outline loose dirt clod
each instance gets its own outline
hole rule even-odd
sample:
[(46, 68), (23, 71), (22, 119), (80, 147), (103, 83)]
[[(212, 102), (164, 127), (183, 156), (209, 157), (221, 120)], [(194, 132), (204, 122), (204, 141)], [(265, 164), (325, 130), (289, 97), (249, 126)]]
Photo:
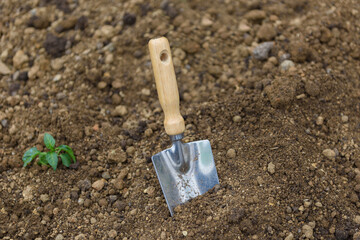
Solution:
[(265, 41), (269, 41), (276, 37), (276, 31), (273, 25), (268, 23), (264, 23), (259, 29), (257, 33), (257, 37), (261, 40)]
[(62, 56), (65, 52), (67, 39), (63, 37), (58, 37), (50, 33), (46, 35), (46, 38), (43, 45), (45, 49), (48, 54), (55, 58)]
[(235, 158), (236, 156), (236, 151), (233, 149), (229, 149), (226, 154), (227, 157), (231, 158)]
[(270, 162), (267, 167), (267, 169), (270, 174), (274, 174), (275, 172), (275, 165), (271, 162)]
[(336, 156), (336, 154), (334, 150), (328, 149), (324, 149), (326, 150), (322, 150), (324, 151), (322, 152), (324, 156), (331, 160), (335, 158)]

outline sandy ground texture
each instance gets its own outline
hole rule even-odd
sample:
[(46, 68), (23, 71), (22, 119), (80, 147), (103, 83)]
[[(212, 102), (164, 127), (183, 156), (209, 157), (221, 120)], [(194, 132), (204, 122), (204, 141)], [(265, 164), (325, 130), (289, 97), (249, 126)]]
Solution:
[[(360, 5), (358, 0), (297, 0), (207, 1), (193, 0), (156, 1), (134, 0), (128, 1), (112, 0), (1, 0), (0, 8), (0, 239), (122, 239), (287, 239), (360, 239), (360, 60)], [(163, 115), (157, 96), (147, 45), (150, 38), (165, 35), (171, 43), (181, 100), (181, 110), (186, 122), (185, 141), (210, 139), (221, 184), (209, 192), (176, 209), (176, 215), (171, 218), (151, 161), (152, 155), (170, 146), (170, 141), (163, 128)], [(50, 132), (59, 144), (67, 144), (74, 149), (78, 162), (69, 168), (62, 166), (57, 170), (35, 164), (22, 168), (22, 154), (31, 147), (44, 148), (42, 140), (44, 132)]]

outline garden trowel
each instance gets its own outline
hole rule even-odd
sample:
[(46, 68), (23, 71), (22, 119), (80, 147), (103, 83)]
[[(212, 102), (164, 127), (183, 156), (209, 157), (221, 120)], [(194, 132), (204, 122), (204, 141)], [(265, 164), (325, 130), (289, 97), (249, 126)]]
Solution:
[(187, 143), (182, 142), (185, 125), (184, 120), (179, 109), (179, 96), (169, 43), (165, 37), (150, 40), (149, 45), (150, 54), (159, 100), (165, 115), (164, 125), (166, 133), (169, 135), (173, 145), (169, 148), (151, 157), (164, 195), (172, 217), (176, 206), (205, 193), (219, 183), (219, 181), (209, 140), (204, 140)]

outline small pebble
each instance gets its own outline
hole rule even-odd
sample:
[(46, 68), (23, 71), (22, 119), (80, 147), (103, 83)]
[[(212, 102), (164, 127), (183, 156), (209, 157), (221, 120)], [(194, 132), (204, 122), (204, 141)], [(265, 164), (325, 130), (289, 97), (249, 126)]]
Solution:
[(133, 216), (137, 214), (137, 209), (134, 209), (130, 211), (130, 215), (132, 215)]
[(360, 240), (360, 231), (358, 232), (356, 232), (353, 236), (353, 240)]
[(85, 199), (84, 202), (83, 206), (84, 205), (86, 207), (90, 207), (90, 206), (92, 202), (90, 199)]
[(78, 200), (78, 204), (81, 205), (85, 204), (84, 203), (84, 199), (83, 198), (79, 198)]
[(127, 154), (132, 155), (135, 153), (135, 147), (131, 146), (127, 148), (126, 151)]
[(128, 112), (126, 106), (122, 105), (120, 105), (116, 107), (112, 113), (112, 116), (125, 116)]
[(61, 80), (62, 76), (61, 74), (58, 74), (54, 76), (53, 81), (56, 82)]
[(93, 187), (96, 191), (100, 191), (102, 188), (103, 190), (103, 188), (105, 184), (105, 180), (103, 179), (102, 179), (95, 181), (92, 185), (92, 189)]
[(95, 37), (99, 37), (97, 38), (103, 37), (107, 39), (110, 39), (111, 38), (116, 34), (115, 29), (113, 26), (109, 25), (105, 25), (103, 26), (99, 29), (95, 31)]
[(146, 88), (145, 88), (141, 90), (141, 93), (146, 96), (150, 96), (151, 92), (150, 89)]
[(147, 128), (149, 129), (146, 129), (144, 133), (146, 137), (150, 137), (153, 133), (153, 130), (151, 128)]
[(182, 211), (181, 205), (177, 205), (174, 209), (174, 212), (179, 213)]
[(271, 162), (270, 162), (267, 167), (267, 169), (270, 174), (274, 174), (275, 172), (275, 165)]
[(136, 15), (129, 13), (125, 13), (123, 17), (123, 21), (124, 25), (126, 25), (130, 26), (136, 23)]
[(345, 240), (349, 239), (349, 234), (347, 230), (341, 228), (337, 228), (335, 232), (335, 236), (336, 240)]
[(314, 229), (316, 225), (315, 221), (311, 221), (313, 222), (309, 222), (308, 225), (313, 229)]
[(29, 57), (23, 52), (25, 51), (19, 50), (15, 53), (15, 54), (13, 58), (13, 64), (15, 68), (19, 68), (18, 69), (22, 67), (22, 65), (23, 65), (29, 61)]
[(118, 198), (116, 195), (110, 195), (109, 198), (110, 203), (111, 203), (115, 202)]
[(76, 236), (75, 235), (75, 240), (86, 240), (87, 239), (85, 234), (80, 234)]
[(33, 27), (37, 29), (43, 29), (47, 28), (50, 24), (50, 22), (48, 18), (44, 16), (42, 16), (32, 15), (29, 19), (27, 23), (27, 24), (29, 27)]
[(304, 202), (304, 207), (307, 208), (311, 206), (311, 202), (307, 200), (305, 201)]
[(249, 32), (251, 29), (248, 25), (244, 23), (240, 23), (238, 27), (238, 30), (242, 33)]
[(41, 194), (40, 196), (40, 200), (43, 202), (45, 202), (49, 201), (49, 195), (47, 194)]
[(307, 238), (311, 239), (313, 236), (313, 229), (312, 227), (308, 225), (304, 225), (302, 228), (302, 231), (306, 238)]
[(63, 240), (64, 238), (62, 234), (58, 234), (55, 239), (56, 240)]
[(356, 203), (359, 201), (359, 198), (357, 194), (353, 192), (352, 192), (349, 197), (351, 202)]
[(151, 186), (150, 186), (144, 190), (144, 193), (148, 194), (150, 197), (154, 196), (155, 191), (155, 187)]
[(257, 180), (258, 185), (263, 185), (265, 183), (262, 177), (260, 175), (259, 177), (258, 175)]
[(86, 179), (82, 180), (80, 180), (77, 185), (81, 190), (82, 191), (86, 191), (90, 189), (91, 188), (91, 184), (90, 180)]
[(324, 120), (325, 119), (321, 116), (319, 116), (316, 120), (316, 125), (320, 125), (319, 126), (323, 124)]
[(213, 21), (207, 17), (205, 16), (204, 16), (201, 21), (201, 25), (202, 25), (206, 27), (213, 25)]
[(124, 181), (118, 177), (119, 178), (114, 179), (114, 180), (113, 184), (116, 189), (121, 190), (124, 188)]
[(98, 89), (102, 89), (106, 88), (107, 84), (106, 82), (102, 81), (100, 81), (97, 86)]
[(254, 58), (258, 60), (265, 60), (269, 57), (269, 53), (273, 47), (274, 46), (274, 42), (265, 42), (260, 44), (253, 50), (253, 52)]
[(322, 154), (326, 157), (331, 160), (334, 159), (335, 159), (336, 155), (335, 151), (330, 149), (327, 149), (323, 150)]
[(235, 158), (236, 156), (236, 151), (233, 149), (229, 149), (227, 152), (226, 156), (229, 158)]
[(1, 124), (3, 127), (7, 127), (8, 123), (7, 119), (3, 119), (2, 121), (1, 119)]
[(303, 212), (305, 210), (304, 206), (300, 206), (299, 209), (300, 212)]
[(181, 60), (184, 60), (186, 58), (186, 54), (185, 51), (180, 48), (176, 48), (174, 51), (174, 56)]
[(108, 236), (111, 238), (116, 238), (117, 236), (117, 231), (113, 229), (108, 232)]
[(233, 122), (236, 122), (237, 123), (241, 121), (241, 117), (237, 115), (233, 117)]
[(290, 60), (287, 60), (283, 61), (280, 65), (280, 69), (284, 71), (286, 71), (290, 69), (290, 68), (295, 66), (294, 62)]
[(250, 21), (257, 22), (258, 22), (266, 18), (266, 12), (262, 10), (260, 10), (254, 9), (256, 10), (252, 10), (248, 12), (244, 15), (244, 18)]
[(60, 57), (64, 54), (66, 49), (67, 39), (64, 37), (58, 37), (53, 34), (49, 33), (48, 33), (43, 44), (43, 46), (48, 54), (54, 58), (56, 58)]
[(104, 198), (103, 198), (98, 201), (98, 202), (100, 206), (105, 207), (109, 204), (108, 203), (106, 199)]
[(292, 208), (289, 206), (287, 206), (286, 211), (288, 214), (292, 213)]
[(58, 71), (64, 67), (64, 62), (65, 60), (61, 58), (58, 58), (51, 60), (51, 64), (50, 64), (53, 70)]
[(264, 23), (259, 29), (257, 33), (257, 37), (261, 40), (268, 41), (272, 40), (276, 35), (277, 34), (275, 29), (273, 25), (269, 23)]
[(360, 215), (356, 215), (358, 216), (355, 216), (354, 221), (356, 224), (360, 225)]
[(144, 55), (143, 51), (139, 49), (134, 52), (134, 57), (139, 59), (140, 58)]
[(341, 116), (341, 120), (343, 123), (347, 123), (348, 121), (348, 116), (344, 115)]
[(111, 178), (111, 177), (109, 173), (110, 172), (103, 172), (102, 174), (102, 178), (106, 179), (107, 180)]
[(9, 133), (10, 135), (14, 135), (18, 130), (18, 128), (14, 125), (12, 125), (9, 129)]
[(112, 87), (116, 89), (118, 89), (122, 87), (123, 86), (124, 86), (123, 82), (119, 79), (115, 80), (112, 82)]
[(114, 58), (113, 54), (108, 54), (107, 56), (106, 54), (105, 61), (106, 64), (111, 64), (113, 62)]
[(188, 234), (188, 232), (186, 231), (182, 231), (183, 236), (185, 236), (185, 238)]

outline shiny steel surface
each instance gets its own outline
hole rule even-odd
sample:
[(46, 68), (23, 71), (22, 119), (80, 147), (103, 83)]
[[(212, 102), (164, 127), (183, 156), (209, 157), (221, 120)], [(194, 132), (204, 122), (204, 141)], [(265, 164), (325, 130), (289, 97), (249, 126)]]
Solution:
[(173, 215), (173, 210), (175, 206), (184, 203), (190, 199), (203, 194), (220, 182), (219, 181), (210, 143), (208, 140), (204, 140), (187, 143), (182, 143), (180, 135), (171, 136), (173, 143), (172, 147), (154, 155), (152, 159), (162, 190), (172, 217)]

